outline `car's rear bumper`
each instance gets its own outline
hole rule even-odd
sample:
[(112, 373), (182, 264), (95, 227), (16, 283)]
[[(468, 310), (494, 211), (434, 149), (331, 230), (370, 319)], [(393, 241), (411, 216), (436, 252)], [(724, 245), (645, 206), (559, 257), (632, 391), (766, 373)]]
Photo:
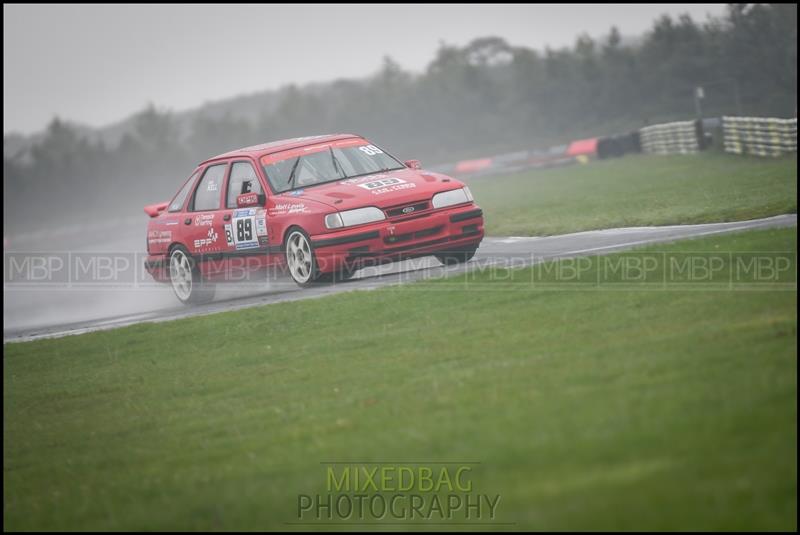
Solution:
[(148, 255), (144, 262), (144, 267), (154, 280), (160, 282), (169, 282), (169, 276), (167, 267), (167, 257), (163, 255)]
[(358, 267), (406, 258), (428, 255), (439, 251), (462, 250), (477, 246), (484, 236), (483, 215), (481, 209), (474, 204), (470, 204), (372, 224), (311, 237), (320, 271), (329, 272), (346, 267)]

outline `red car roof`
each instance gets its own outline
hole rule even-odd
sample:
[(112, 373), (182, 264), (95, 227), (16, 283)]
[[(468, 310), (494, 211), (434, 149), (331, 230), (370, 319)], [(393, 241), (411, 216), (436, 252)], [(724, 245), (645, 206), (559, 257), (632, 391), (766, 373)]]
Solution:
[(238, 149), (224, 153), (208, 159), (201, 163), (201, 165), (214, 160), (238, 156), (246, 156), (253, 157), (257, 159), (264, 155), (304, 146), (351, 138), (357, 138), (361, 137), (353, 134), (330, 134), (286, 139)]

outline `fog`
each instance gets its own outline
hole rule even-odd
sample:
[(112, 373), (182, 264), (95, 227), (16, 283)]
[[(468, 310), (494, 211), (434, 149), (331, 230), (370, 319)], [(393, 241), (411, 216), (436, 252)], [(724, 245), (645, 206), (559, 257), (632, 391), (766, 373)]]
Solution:
[(636, 36), (645, 31), (659, 14), (689, 13), (699, 21), (724, 12), (723, 4), (629, 5), (586, 5), (578, 7), (559, 5), (314, 5), (287, 5), (4, 5), (4, 133), (17, 132), (29, 134), (42, 130), (54, 115), (97, 128), (122, 120), (150, 102), (179, 112), (206, 102), (276, 88), (288, 83), (305, 83), (366, 76), (379, 68), (384, 54), (393, 57), (405, 70), (423, 71), (440, 42), (462, 46), (476, 37), (494, 34), (522, 47), (538, 48), (570, 46), (580, 32), (595, 37), (605, 34), (615, 24), (626, 35)]

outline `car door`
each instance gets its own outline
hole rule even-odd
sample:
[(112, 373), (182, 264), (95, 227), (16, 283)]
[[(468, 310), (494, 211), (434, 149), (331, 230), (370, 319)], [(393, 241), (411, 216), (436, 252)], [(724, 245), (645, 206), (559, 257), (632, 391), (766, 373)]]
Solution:
[(228, 162), (209, 164), (205, 169), (195, 189), (183, 222), (184, 228), (185, 244), (191, 254), (200, 264), (202, 271), (207, 274), (214, 274), (223, 270), (225, 257), (230, 250), (225, 233), (225, 222), (226, 211), (229, 219), (231, 214), (223, 208), (224, 187), (226, 174), (229, 166)]
[(230, 249), (227, 268), (232, 278), (263, 268), (267, 265), (269, 252), (265, 205), (266, 198), (263, 186), (251, 162), (247, 160), (232, 161), (226, 188), (225, 215), (224, 230), (227, 244)]

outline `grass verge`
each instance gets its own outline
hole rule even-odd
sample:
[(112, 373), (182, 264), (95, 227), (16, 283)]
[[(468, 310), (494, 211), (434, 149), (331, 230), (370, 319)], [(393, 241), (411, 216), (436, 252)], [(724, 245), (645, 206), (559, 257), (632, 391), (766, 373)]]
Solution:
[[(300, 493), (324, 492), (327, 461), (477, 461), (471, 477), (476, 492), (502, 495), (495, 520), (519, 529), (659, 529), (736, 530), (796, 529), (797, 429), (796, 292), (768, 284), (727, 288), (701, 284), (681, 288), (564, 286), (553, 270), (535, 274), (536, 267), (510, 272), (500, 271), (175, 321), (4, 346), (4, 529), (292, 529)], [(636, 255), (706, 253), (771, 251), (795, 254), (796, 228), (717, 236), (640, 249)], [(593, 258), (582, 272), (588, 282), (596, 279), (608, 256)], [(795, 261), (783, 279), (796, 283)], [(735, 267), (730, 261), (721, 267), (721, 281)]]
[(470, 187), (485, 213), (487, 234), (506, 236), (525, 236), (548, 235), (603, 228), (717, 222), (752, 219), (797, 211), (797, 156), (768, 160), (715, 153), (702, 153), (695, 155), (659, 156), (655, 155), (636, 155), (555, 169), (530, 171), (507, 176), (469, 180)]

